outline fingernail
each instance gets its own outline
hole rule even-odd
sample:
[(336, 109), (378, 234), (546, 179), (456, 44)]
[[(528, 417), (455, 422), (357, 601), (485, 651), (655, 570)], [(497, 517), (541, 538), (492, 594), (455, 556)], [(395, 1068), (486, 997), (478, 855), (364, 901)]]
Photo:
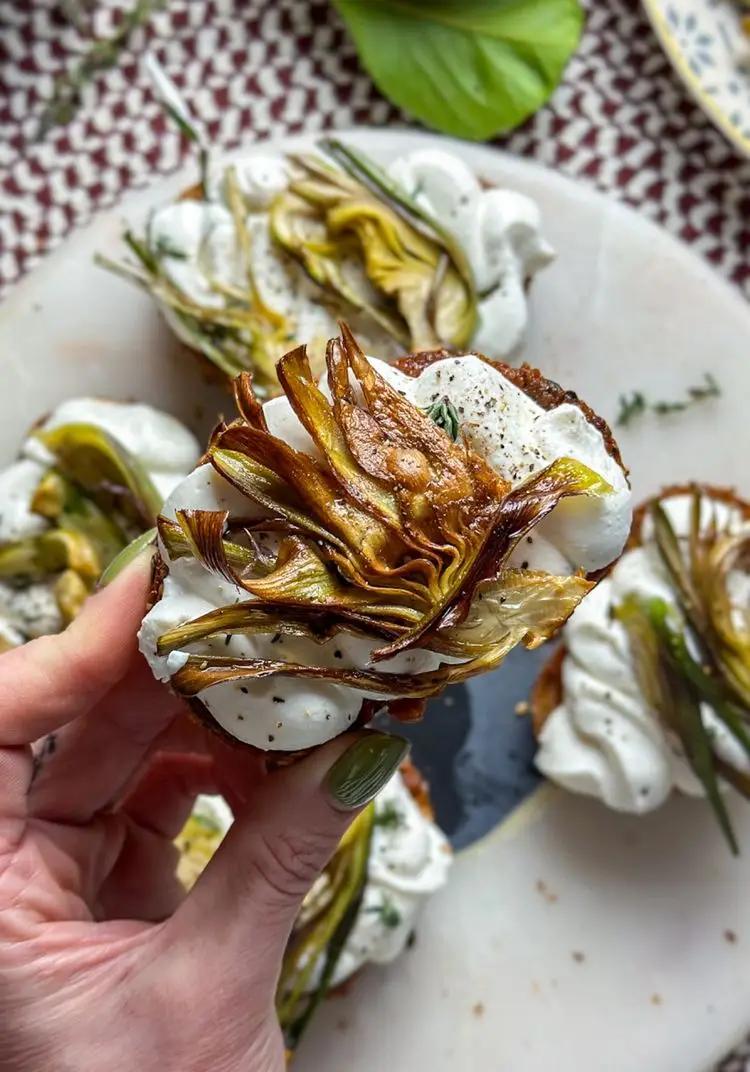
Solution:
[(332, 799), (334, 806), (342, 810), (350, 810), (361, 807), (370, 802), (388, 782), (408, 753), (410, 745), (404, 738), (377, 732), (370, 732), (356, 740), (336, 761), (326, 775), (324, 786)]
[[(105, 587), (113, 581), (132, 563), (142, 555), (145, 561), (147, 549), (150, 549), (156, 538), (156, 528), (152, 529), (138, 536), (119, 553), (109, 564), (102, 573), (97, 586), (100, 589)], [(149, 551), (150, 558), (153, 551)]]

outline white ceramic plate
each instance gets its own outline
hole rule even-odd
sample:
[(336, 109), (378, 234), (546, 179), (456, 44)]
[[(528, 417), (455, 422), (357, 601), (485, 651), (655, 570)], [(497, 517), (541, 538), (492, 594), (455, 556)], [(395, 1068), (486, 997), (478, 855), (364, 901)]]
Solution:
[[(451, 885), (429, 905), (414, 948), (394, 967), (366, 971), (346, 997), (328, 1002), (297, 1057), (299, 1072), (455, 1072), (456, 1068), (525, 1072), (702, 1072), (736, 1042), (750, 1022), (750, 805), (735, 803), (737, 834), (749, 850), (738, 860), (731, 859), (704, 804), (676, 798), (658, 813), (641, 821), (620, 817), (593, 803), (544, 788), (528, 799), (503, 826), (458, 856)], [(722, 387), (722, 397), (676, 417), (642, 419), (618, 435), (639, 499), (666, 483), (691, 477), (747, 488), (747, 400), (750, 396), (750, 313), (742, 299), (687, 250), (632, 212), (536, 166), (472, 145), (460, 145), (461, 154), (490, 180), (523, 190), (538, 200), (560, 259), (537, 279), (531, 297), (533, 325), (523, 353), (553, 378), (577, 390), (606, 418), (615, 418), (619, 394), (639, 388), (652, 399), (680, 397), (710, 369)], [(0, 349), (4, 373), (0, 412), (0, 462), (10, 458), (29, 422), (61, 399), (76, 392), (147, 398), (204, 430), (227, 397), (205, 389), (194, 364), (178, 351), (144, 295), (93, 266), (93, 252), (115, 250), (121, 219), (137, 221), (151, 204), (167, 198), (193, 178), (184, 174), (132, 198), (75, 235), (12, 294), (0, 312)], [(359, 131), (357, 143), (381, 159), (440, 140), (412, 133)], [(309, 146), (308, 138), (285, 141), (281, 148)]]
[(750, 156), (750, 64), (741, 62), (750, 55), (750, 41), (743, 33), (740, 23), (741, 9), (735, 0), (643, 0), (644, 7), (666, 54), (692, 96), (712, 121), (744, 155)]

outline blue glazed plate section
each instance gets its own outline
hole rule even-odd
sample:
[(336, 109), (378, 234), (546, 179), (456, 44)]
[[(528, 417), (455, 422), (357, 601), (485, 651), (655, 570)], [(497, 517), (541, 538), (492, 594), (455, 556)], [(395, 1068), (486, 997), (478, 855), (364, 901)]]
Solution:
[(515, 707), (528, 699), (533, 682), (553, 647), (549, 646), (532, 652), (516, 648), (498, 670), (449, 689), (444, 695), (430, 703), (423, 721), (410, 725), (391, 722), (390, 727), (412, 741), (412, 758), (429, 782), (438, 825), (447, 833), (457, 851), (483, 836), (500, 822), (537, 787), (542, 779), (532, 764), (536, 748), (529, 717), (516, 714)]

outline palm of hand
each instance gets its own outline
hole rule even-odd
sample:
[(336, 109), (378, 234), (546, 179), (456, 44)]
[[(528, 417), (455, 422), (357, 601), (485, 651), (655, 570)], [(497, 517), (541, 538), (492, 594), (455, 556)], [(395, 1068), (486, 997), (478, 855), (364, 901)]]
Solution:
[[(256, 971), (229, 974), (212, 937), (195, 924), (206, 908), (200, 895), (187, 900), (175, 873), (177, 853), (172, 841), (187, 817), (197, 792), (221, 790), (240, 811), (244, 800), (232, 784), (233, 763), (242, 769), (238, 783), (249, 787), (260, 772), (252, 760), (223, 762), (221, 781), (203, 731), (194, 727), (144, 668), (130, 669), (132, 647), (123, 644), (123, 595), (116, 604), (107, 591), (96, 599), (111, 602), (113, 614), (85, 615), (62, 637), (46, 639), (3, 656), (0, 672), (0, 1022), (0, 1069), (4, 1072), (31, 1072), (174, 1069), (184, 1072), (246, 1068), (270, 1072), (283, 1066), (281, 1042), (271, 1003), (278, 960), (271, 953)], [(143, 590), (131, 583), (124, 615), (134, 625), (142, 612)], [(35, 760), (28, 742), (51, 730)], [(224, 1031), (214, 1030), (232, 1009)]]

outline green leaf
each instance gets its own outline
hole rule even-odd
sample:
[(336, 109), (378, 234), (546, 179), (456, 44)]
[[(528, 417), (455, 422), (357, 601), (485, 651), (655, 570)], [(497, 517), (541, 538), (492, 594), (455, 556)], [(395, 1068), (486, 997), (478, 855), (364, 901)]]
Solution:
[(456, 136), (482, 140), (514, 128), (541, 107), (558, 84), (565, 65), (579, 41), (584, 15), (578, 0), (432, 0), (332, 0), (350, 28), (362, 62), (383, 94), (428, 126)]

